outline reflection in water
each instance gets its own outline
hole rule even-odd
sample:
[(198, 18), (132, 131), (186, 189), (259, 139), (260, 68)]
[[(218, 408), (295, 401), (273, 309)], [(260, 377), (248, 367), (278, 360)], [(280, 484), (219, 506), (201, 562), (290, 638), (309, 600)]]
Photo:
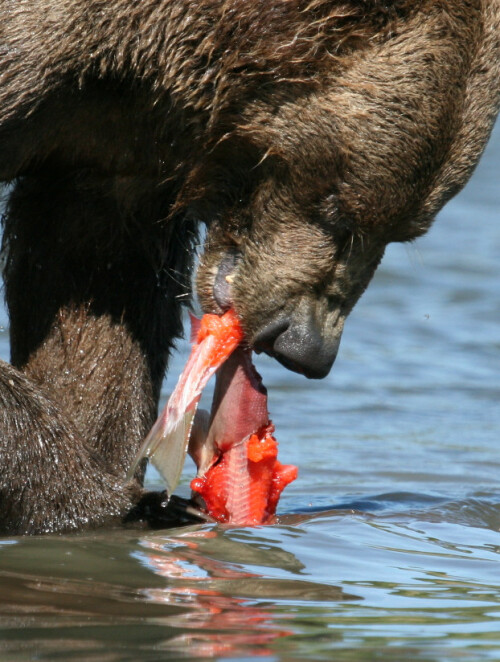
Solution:
[[(168, 649), (189, 650), (191, 655), (201, 657), (234, 654), (243, 649), (246, 656), (269, 656), (273, 652), (266, 646), (280, 638), (292, 635), (294, 631), (276, 627), (273, 613), (258, 605), (255, 600), (278, 600), (285, 597), (297, 597), (302, 582), (295, 582), (286, 588), (283, 580), (267, 580), (260, 574), (246, 570), (244, 566), (208, 557), (205, 549), (200, 549), (200, 541), (217, 540), (216, 532), (203, 530), (196, 533), (181, 534), (173, 538), (145, 538), (140, 542), (146, 551), (137, 554), (138, 558), (154, 572), (168, 580), (164, 588), (145, 589), (144, 593), (151, 602), (188, 606), (190, 610), (169, 618), (169, 624), (184, 629), (184, 633), (168, 642)], [(342, 595), (340, 590), (335, 593), (340, 600)], [(286, 554), (280, 550), (279, 557)], [(299, 562), (293, 559), (294, 566)], [(242, 550), (248, 555), (247, 549)]]
[[(276, 646), (286, 647), (286, 640), (297, 636), (297, 606), (300, 602), (307, 630), (309, 618), (316, 620), (318, 605), (330, 605), (349, 600), (351, 596), (329, 583), (310, 578), (306, 567), (291, 549), (289, 543), (304, 536), (304, 531), (293, 528), (269, 527), (242, 529), (200, 527), (174, 531), (168, 537), (155, 533), (136, 539), (125, 531), (104, 532), (88, 535), (39, 538), (22, 538), (0, 547), (0, 659), (7, 659), (37, 650), (41, 659), (123, 660), (156, 659), (154, 650), (193, 660), (217, 657), (273, 657)], [(38, 554), (36, 569), (33, 565), (33, 553)], [(20, 631), (23, 635), (22, 646), (19, 641)]]
[(381, 659), (444, 660), (441, 648), (472, 646), (475, 656), (459, 658), (477, 662), (479, 650), (495, 651), (500, 613), (500, 584), (498, 580), (498, 532), (467, 524), (470, 535), (464, 539), (464, 525), (448, 522), (442, 502), (435, 517), (426, 519), (386, 494), (380, 500), (395, 507), (373, 513), (342, 510), (286, 517), (287, 525), (249, 528), (205, 526), (135, 537), (131, 532), (116, 531), (80, 536), (17, 539), (16, 544), (0, 545), (0, 659), (33, 659), (33, 650), (39, 659), (119, 661), (173, 659), (196, 660), (257, 657), (272, 660), (371, 660), (374, 648), (383, 651)]

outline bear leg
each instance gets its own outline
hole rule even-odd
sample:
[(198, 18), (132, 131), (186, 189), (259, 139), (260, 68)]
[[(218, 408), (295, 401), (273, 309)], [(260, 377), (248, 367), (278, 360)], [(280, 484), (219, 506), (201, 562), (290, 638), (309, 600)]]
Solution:
[[(117, 484), (124, 485), (127, 472), (141, 443), (155, 419), (162, 378), (174, 337), (181, 332), (180, 303), (188, 293), (187, 276), (191, 259), (189, 244), (195, 233), (184, 236), (175, 227), (150, 218), (152, 210), (158, 215), (165, 202), (138, 204), (130, 209), (116, 197), (117, 181), (87, 172), (65, 173), (59, 170), (24, 178), (16, 185), (9, 202), (4, 229), (5, 289), (10, 318), (12, 364), (19, 370), (12, 388), (12, 368), (4, 366), (4, 423), (0, 430), (5, 455), (1, 467), (13, 452), (28, 460), (23, 470), (19, 463), (5, 475), (4, 494), (21, 479), (35, 485), (25, 512), (32, 508), (43, 485), (51, 486), (58, 496), (47, 503), (43, 518), (55, 529), (79, 527), (84, 520), (101, 523), (107, 510), (109, 517), (124, 512), (127, 495), (116, 496)], [(58, 519), (59, 500), (84, 491), (86, 502), (75, 500), (75, 512)], [(57, 470), (48, 470), (52, 445), (60, 449)], [(15, 507), (21, 496), (7, 496), (13, 505), (3, 510), (13, 513), (7, 520), (20, 520)], [(14, 406), (17, 397), (28, 390), (29, 396), (21, 407)], [(41, 525), (20, 524), (20, 531), (41, 530)], [(30, 446), (39, 437), (41, 446), (33, 458)], [(74, 471), (74, 458), (79, 456), (84, 466)], [(45, 416), (40, 420), (41, 402), (47, 402)], [(21, 434), (11, 437), (19, 419)], [(96, 489), (94, 500), (88, 495)]]

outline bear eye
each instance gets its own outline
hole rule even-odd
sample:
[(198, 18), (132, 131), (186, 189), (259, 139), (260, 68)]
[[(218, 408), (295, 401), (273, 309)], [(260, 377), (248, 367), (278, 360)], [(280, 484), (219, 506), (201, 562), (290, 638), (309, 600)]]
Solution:
[(338, 198), (336, 194), (332, 193), (325, 198), (322, 202), (320, 207), (321, 215), (328, 221), (333, 222), (339, 214), (338, 202)]
[(356, 233), (356, 224), (353, 218), (347, 215), (343, 214), (339, 208), (337, 195), (331, 194), (321, 202), (318, 215), (320, 224), (331, 233), (336, 235), (340, 234), (345, 235), (351, 235)]

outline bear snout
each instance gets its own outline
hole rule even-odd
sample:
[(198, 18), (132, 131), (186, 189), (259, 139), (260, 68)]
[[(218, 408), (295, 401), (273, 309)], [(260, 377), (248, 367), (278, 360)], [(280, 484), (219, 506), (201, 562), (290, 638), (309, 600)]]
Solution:
[(279, 318), (271, 321), (258, 332), (254, 338), (253, 347), (258, 352), (264, 352), (278, 360), (282, 365), (291, 370), (312, 379), (321, 379), (327, 376), (336, 358), (341, 338), (341, 328), (332, 333), (326, 335), (315, 317), (311, 315), (293, 315)]

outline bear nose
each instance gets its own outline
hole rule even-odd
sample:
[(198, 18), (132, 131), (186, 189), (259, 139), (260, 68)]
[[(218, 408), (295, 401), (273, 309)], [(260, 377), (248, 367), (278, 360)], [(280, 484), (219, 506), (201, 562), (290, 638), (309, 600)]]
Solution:
[(303, 374), (308, 378), (321, 379), (329, 373), (337, 354), (340, 342), (340, 335), (326, 339), (323, 335), (318, 324), (313, 316), (308, 316), (304, 318), (295, 319), (291, 316), (271, 321), (256, 335), (253, 345), (257, 352), (263, 351), (275, 358), (288, 369)]

